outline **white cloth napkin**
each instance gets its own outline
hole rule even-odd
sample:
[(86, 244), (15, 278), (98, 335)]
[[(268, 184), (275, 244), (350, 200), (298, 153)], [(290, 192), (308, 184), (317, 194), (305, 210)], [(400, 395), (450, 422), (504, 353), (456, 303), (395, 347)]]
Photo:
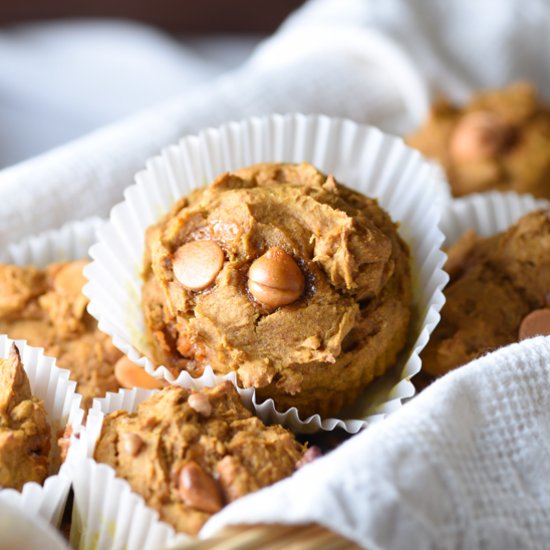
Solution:
[(369, 549), (486, 549), (549, 548), (550, 535), (550, 337), (535, 339), (503, 348), (445, 376), (388, 418), (356, 436), (328, 455), (298, 471), (294, 476), (272, 487), (239, 500), (212, 518), (203, 529), (201, 536), (208, 536), (227, 523), (270, 523), (279, 521), (294, 524), (319, 522)]
[[(428, 92), (442, 91), (462, 100), (474, 87), (503, 85), (514, 79), (527, 78), (533, 80), (548, 98), (550, 79), (550, 4), (544, 0), (481, 0), (475, 3), (455, 0), (312, 0), (291, 17), (273, 37), (267, 40), (241, 69), (197, 86), (167, 102), (46, 154), (0, 172), (0, 245), (70, 220), (92, 215), (106, 215), (147, 159), (182, 135), (233, 119), (272, 112), (321, 112), (375, 124), (387, 131), (401, 133), (411, 130), (425, 114), (428, 103)], [(155, 86), (143, 70), (143, 86)]]
[(28, 24), (0, 28), (0, 149), (0, 167), (9, 166), (84, 135), (105, 125), (192, 89), (242, 64), (249, 56), (260, 37), (226, 36), (177, 38), (163, 33), (151, 27), (124, 20), (72, 19)]

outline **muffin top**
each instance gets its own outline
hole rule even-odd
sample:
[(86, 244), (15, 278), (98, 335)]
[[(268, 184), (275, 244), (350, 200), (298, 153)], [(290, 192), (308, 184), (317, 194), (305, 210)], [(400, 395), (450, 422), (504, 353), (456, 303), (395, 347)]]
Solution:
[(172, 524), (179, 531), (195, 535), (209, 518), (226, 504), (292, 474), (304, 457), (305, 447), (296, 441), (292, 434), (278, 425), (266, 426), (245, 408), (232, 384), (226, 382), (215, 387), (192, 392), (176, 386), (168, 386), (140, 404), (135, 413), (115, 411), (104, 418), (102, 431), (95, 449), (95, 459), (114, 467), (118, 476), (127, 479), (133, 490), (143, 496), (147, 504), (159, 511), (162, 519)]
[(114, 375), (114, 365), (122, 354), (111, 344), (111, 339), (97, 329), (97, 323), (86, 311), (88, 300), (82, 293), (82, 287), (86, 281), (82, 273), (86, 260), (51, 264), (43, 270), (30, 266), (19, 266), (0, 263), (0, 332), (14, 339), (25, 339), (33, 346), (43, 347), (46, 354), (56, 357), (58, 365), (71, 371), (71, 377), (78, 382), (77, 390), (83, 395), (85, 408), (91, 405), (92, 398), (105, 395), (106, 391), (117, 391), (119, 386)]
[(36, 482), (41, 484), (49, 474), (50, 462), (50, 442), (51, 430), (42, 401), (32, 396), (28, 378), (22, 364), (18, 350), (13, 343), (8, 359), (0, 359), (0, 488), (12, 488), (20, 490), (26, 482)]
[[(345, 353), (346, 339), (353, 339), (354, 353), (361, 344), (361, 336), (354, 331), (380, 302), (395, 300), (403, 304), (405, 324), (408, 320), (411, 295), (407, 247), (399, 237), (395, 225), (377, 202), (345, 187), (308, 164), (261, 164), (219, 176), (210, 186), (196, 190), (178, 202), (169, 213), (147, 231), (143, 298), (144, 310), (155, 361), (177, 371), (185, 369), (198, 376), (208, 363), (218, 372), (236, 371), (244, 386), (263, 387), (275, 381), (288, 394), (300, 392), (304, 376), (317, 365), (334, 365)], [(371, 340), (381, 329), (378, 321), (368, 328)]]
[(448, 250), (446, 269), (452, 278), (445, 291), (446, 303), (442, 310), (442, 317), (422, 355), (423, 370), (433, 376), (439, 376), (485, 353), (523, 338), (540, 333), (540, 327), (533, 329), (529, 327), (533, 318), (547, 317), (547, 308), (550, 291), (550, 210), (539, 210), (526, 215), (506, 231), (488, 238), (483, 238), (470, 231)]
[(474, 95), (469, 103), (461, 108), (443, 99), (435, 103), (427, 120), (421, 128), (407, 138), (408, 144), (418, 149), (427, 156), (438, 160), (444, 167), (454, 195), (458, 196), (490, 189), (507, 190), (530, 193), (538, 197), (550, 198), (550, 108), (539, 102), (534, 87), (525, 83), (518, 83), (499, 90), (484, 91)]

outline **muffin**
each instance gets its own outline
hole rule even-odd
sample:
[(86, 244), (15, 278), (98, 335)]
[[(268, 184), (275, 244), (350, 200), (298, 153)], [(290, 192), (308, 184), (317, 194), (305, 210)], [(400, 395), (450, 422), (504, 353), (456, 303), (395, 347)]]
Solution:
[(18, 350), (13, 343), (8, 359), (0, 359), (0, 488), (13, 488), (20, 491), (25, 483), (32, 482), (42, 484), (49, 474), (51, 465), (51, 429), (43, 402), (32, 395), (29, 380), (22, 364)]
[(104, 396), (107, 391), (117, 391), (119, 387), (114, 371), (115, 365), (122, 355), (113, 345), (110, 338), (98, 330), (97, 323), (86, 311), (88, 301), (81, 292), (85, 281), (82, 272), (86, 260), (51, 264), (43, 270), (30, 266), (0, 264), (0, 333), (8, 334), (12, 339), (23, 339), (33, 346), (43, 347), (47, 354), (56, 357), (58, 366), (70, 370), (72, 378), (78, 382), (77, 389), (83, 397), (83, 406), (90, 407), (93, 397)]
[(256, 388), (259, 398), (272, 398), (280, 409), (295, 407), (305, 416), (315, 413), (327, 416), (354, 402), (366, 386), (392, 366), (405, 343), (410, 320), (411, 284), (408, 248), (397, 233), (397, 226), (375, 201), (349, 189), (305, 163), (301, 164), (261, 164), (219, 176), (212, 184), (183, 198), (157, 223), (147, 229), (142, 304), (153, 362), (178, 373), (183, 369), (198, 377), (209, 364), (218, 375), (235, 372), (242, 386)]
[(127, 480), (134, 491), (141, 495), (148, 505), (159, 512), (161, 519), (171, 524), (179, 531), (194, 535), (210, 517), (228, 503), (292, 474), (306, 456), (306, 448), (295, 440), (291, 433), (278, 425), (266, 426), (243, 406), (234, 386), (228, 381), (218, 386), (193, 392), (177, 386), (169, 386), (140, 403), (135, 413), (117, 411), (105, 416), (101, 433), (96, 445), (94, 459), (113, 467), (117, 475)]
[(407, 143), (429, 157), (438, 161), (445, 169), (453, 194), (457, 196), (493, 189), (530, 193), (537, 197), (550, 198), (550, 108), (540, 102), (533, 87), (526, 83), (517, 83), (503, 89), (484, 91), (474, 95), (469, 103), (461, 108), (443, 99), (435, 103), (427, 120), (421, 128), (407, 138)]
[(488, 238), (479, 237), (472, 231), (465, 233), (459, 241), (449, 248), (446, 268), (450, 276), (450, 282), (445, 290), (446, 302), (442, 310), (441, 320), (422, 355), (423, 371), (431, 377), (437, 377), (476, 358), (485, 353), (527, 337), (543, 334), (550, 334), (550, 310), (548, 301), (550, 297), (550, 210), (537, 210), (524, 216), (506, 231)]

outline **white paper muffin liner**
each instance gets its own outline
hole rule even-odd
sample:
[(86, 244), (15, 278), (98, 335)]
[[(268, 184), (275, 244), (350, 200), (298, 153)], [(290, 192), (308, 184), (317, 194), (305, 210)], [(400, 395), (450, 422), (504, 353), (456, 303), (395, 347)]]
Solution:
[[(93, 458), (95, 447), (101, 432), (105, 415), (118, 410), (135, 411), (140, 403), (155, 394), (159, 390), (148, 390), (135, 388), (131, 390), (121, 389), (116, 393), (108, 392), (104, 398), (96, 398), (88, 414), (85, 427), (77, 429), (78, 437), (72, 437), (70, 449), (66, 463), (69, 475), (73, 484), (74, 496), (71, 532), (71, 545), (76, 549), (103, 548), (133, 550), (147, 549), (154, 550), (174, 544), (194, 540), (184, 534), (177, 533), (172, 526), (160, 520), (158, 512), (148, 506), (140, 495), (133, 492), (129, 483), (125, 480), (117, 477), (114, 469), (106, 464), (97, 463)], [(194, 380), (194, 389), (215, 385), (215, 377), (202, 376), (200, 380)], [(244, 404), (251, 408), (251, 398)]]
[[(42, 349), (29, 346), (22, 340), (12, 340), (5, 335), (0, 335), (0, 357), (7, 358), (13, 341), (19, 350), (24, 368), (29, 380), (33, 395), (43, 400), (52, 431), (52, 445), (56, 442), (59, 431), (64, 429), (67, 423), (78, 425), (82, 423), (83, 411), (80, 407), (81, 396), (75, 392), (76, 383), (69, 380), (70, 372), (55, 365), (55, 359), (44, 355)], [(34, 482), (29, 482), (24, 485), (21, 492), (11, 489), (0, 489), (0, 500), (23, 510), (30, 515), (42, 517), (46, 521), (57, 526), (60, 522), (70, 487), (70, 482), (63, 465), (58, 474), (48, 477), (42, 486)]]
[(164, 548), (172, 544), (189, 540), (185, 535), (177, 534), (171, 526), (159, 520), (157, 512), (146, 506), (142, 498), (133, 492), (126, 481), (115, 477), (115, 471), (107, 465), (97, 463), (91, 459), (85, 459), (80, 462), (72, 475), (74, 495), (70, 541), (72, 547), (77, 549), (106, 548), (113, 550), (154, 550)]
[[(95, 261), (84, 270), (90, 282), (83, 291), (90, 299), (89, 312), (98, 319), (100, 329), (112, 336), (114, 344), (133, 361), (154, 374), (153, 365), (148, 358), (143, 316), (140, 305), (141, 279), (145, 229), (165, 213), (176, 200), (198, 186), (205, 185), (221, 173), (260, 162), (309, 162), (346, 185), (378, 200), (400, 226), (399, 232), (411, 248), (414, 295), (414, 313), (408, 346), (396, 368), (371, 384), (356, 407), (339, 418), (321, 418), (318, 414), (301, 420), (295, 408), (277, 412), (272, 399), (259, 404), (253, 395), (254, 407), (265, 416), (291, 427), (294, 431), (309, 432), (340, 427), (352, 433), (401, 406), (402, 400), (415, 395), (414, 385), (409, 380), (422, 368), (419, 356), (439, 318), (439, 312), (444, 302), (442, 290), (448, 278), (442, 269), (445, 255), (439, 250), (444, 237), (438, 227), (439, 213), (434, 203), (439, 202), (442, 174), (399, 139), (384, 134), (376, 129), (342, 119), (294, 114), (253, 118), (204, 131), (197, 136), (186, 137), (147, 162), (146, 169), (136, 175), (136, 184), (126, 189), (124, 202), (114, 207), (109, 220), (98, 232), (98, 243), (91, 248), (90, 254)], [(175, 382), (167, 369), (159, 367), (154, 375)], [(187, 373), (182, 373), (175, 383), (189, 385), (193, 381)]]
[(455, 243), (467, 230), (472, 229), (479, 235), (485, 237), (494, 235), (507, 229), (525, 214), (539, 208), (550, 207), (550, 202), (543, 199), (537, 199), (527, 194), (518, 194), (514, 192), (503, 192), (494, 191), (469, 195), (455, 200), (444, 207), (440, 223), (441, 228), (445, 236), (445, 246), (449, 246)]
[[(0, 251), (0, 262), (20, 265), (32, 265), (42, 268), (53, 262), (73, 260), (87, 257), (89, 248), (95, 241), (96, 231), (103, 221), (98, 218), (91, 218), (86, 220), (68, 223), (59, 229), (48, 231), (13, 244)], [(54, 359), (43, 355), (43, 350), (29, 346), (18, 340), (17, 344), (22, 353), (23, 363), (29, 376), (33, 393), (44, 400), (48, 413), (60, 426), (65, 424), (68, 418), (70, 423), (80, 424), (84, 412), (79, 409), (81, 398), (75, 391), (76, 383), (69, 380), (70, 372), (56, 367)], [(21, 493), (10, 489), (0, 490), (0, 499), (19, 507), (32, 514), (38, 514), (47, 521), (55, 525), (59, 524), (69, 491), (70, 483), (62, 466), (59, 475), (49, 477), (42, 486), (35, 483), (27, 483)], [(7, 356), (11, 341), (5, 336), (0, 336), (0, 356)], [(32, 369), (34, 379), (29, 375)]]
[(0, 500), (0, 531), (1, 535), (0, 544), (0, 549), (49, 550), (69, 550), (69, 546), (58, 532), (46, 522), (39, 517), (33, 517), (23, 510), (10, 505), (6, 502)]

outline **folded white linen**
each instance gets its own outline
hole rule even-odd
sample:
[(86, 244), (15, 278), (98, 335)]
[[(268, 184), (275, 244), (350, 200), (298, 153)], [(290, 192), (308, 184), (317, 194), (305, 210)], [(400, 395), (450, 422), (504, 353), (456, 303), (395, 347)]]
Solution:
[[(517, 78), (528, 78), (534, 81), (546, 95), (550, 94), (550, 67), (546, 53), (550, 47), (550, 5), (544, 0), (532, 0), (527, 4), (522, 0), (469, 2), (434, 0), (385, 0), (312, 0), (294, 14), (275, 35), (266, 41), (242, 68), (203, 84), (198, 84), (174, 99), (36, 158), (0, 172), (0, 245), (77, 218), (106, 214), (147, 158), (185, 134), (232, 119), (273, 112), (320, 112), (374, 124), (389, 132), (402, 133), (413, 128), (425, 113), (428, 102), (427, 89), (433, 93), (442, 91), (461, 100), (475, 87), (502, 85)], [(150, 87), (154, 84), (145, 72), (136, 87)], [(198, 66), (196, 60), (190, 59), (190, 66)], [(167, 55), (173, 61), (175, 53)]]
[(91, 19), (72, 19), (28, 24), (0, 28), (0, 132), (0, 167), (7, 166), (79, 137), (115, 120), (125, 117), (196, 86), (221, 74), (222, 68), (198, 55), (192, 48), (151, 27), (127, 21)]
[[(329, 25), (350, 32), (354, 29), (377, 31), (393, 42), (410, 57), (419, 76), (426, 84), (433, 95), (443, 93), (458, 101), (467, 100), (471, 92), (482, 87), (499, 87), (517, 79), (526, 79), (536, 84), (544, 98), (550, 101), (550, 64), (547, 52), (550, 48), (550, 4), (545, 0), (480, 0), (475, 2), (459, 0), (344, 0), (312, 0), (290, 17), (275, 38), (282, 43), (293, 32), (303, 33), (308, 30)], [(276, 40), (269, 40), (266, 44), (270, 48)]]
[(209, 536), (225, 525), (233, 523), (320, 523), (369, 549), (482, 549), (547, 548), (550, 535), (550, 337), (540, 337), (498, 350), (446, 375), (388, 418), (356, 436), (328, 455), (305, 467), (283, 482), (237, 501), (212, 518), (204, 527), (201, 536)]

